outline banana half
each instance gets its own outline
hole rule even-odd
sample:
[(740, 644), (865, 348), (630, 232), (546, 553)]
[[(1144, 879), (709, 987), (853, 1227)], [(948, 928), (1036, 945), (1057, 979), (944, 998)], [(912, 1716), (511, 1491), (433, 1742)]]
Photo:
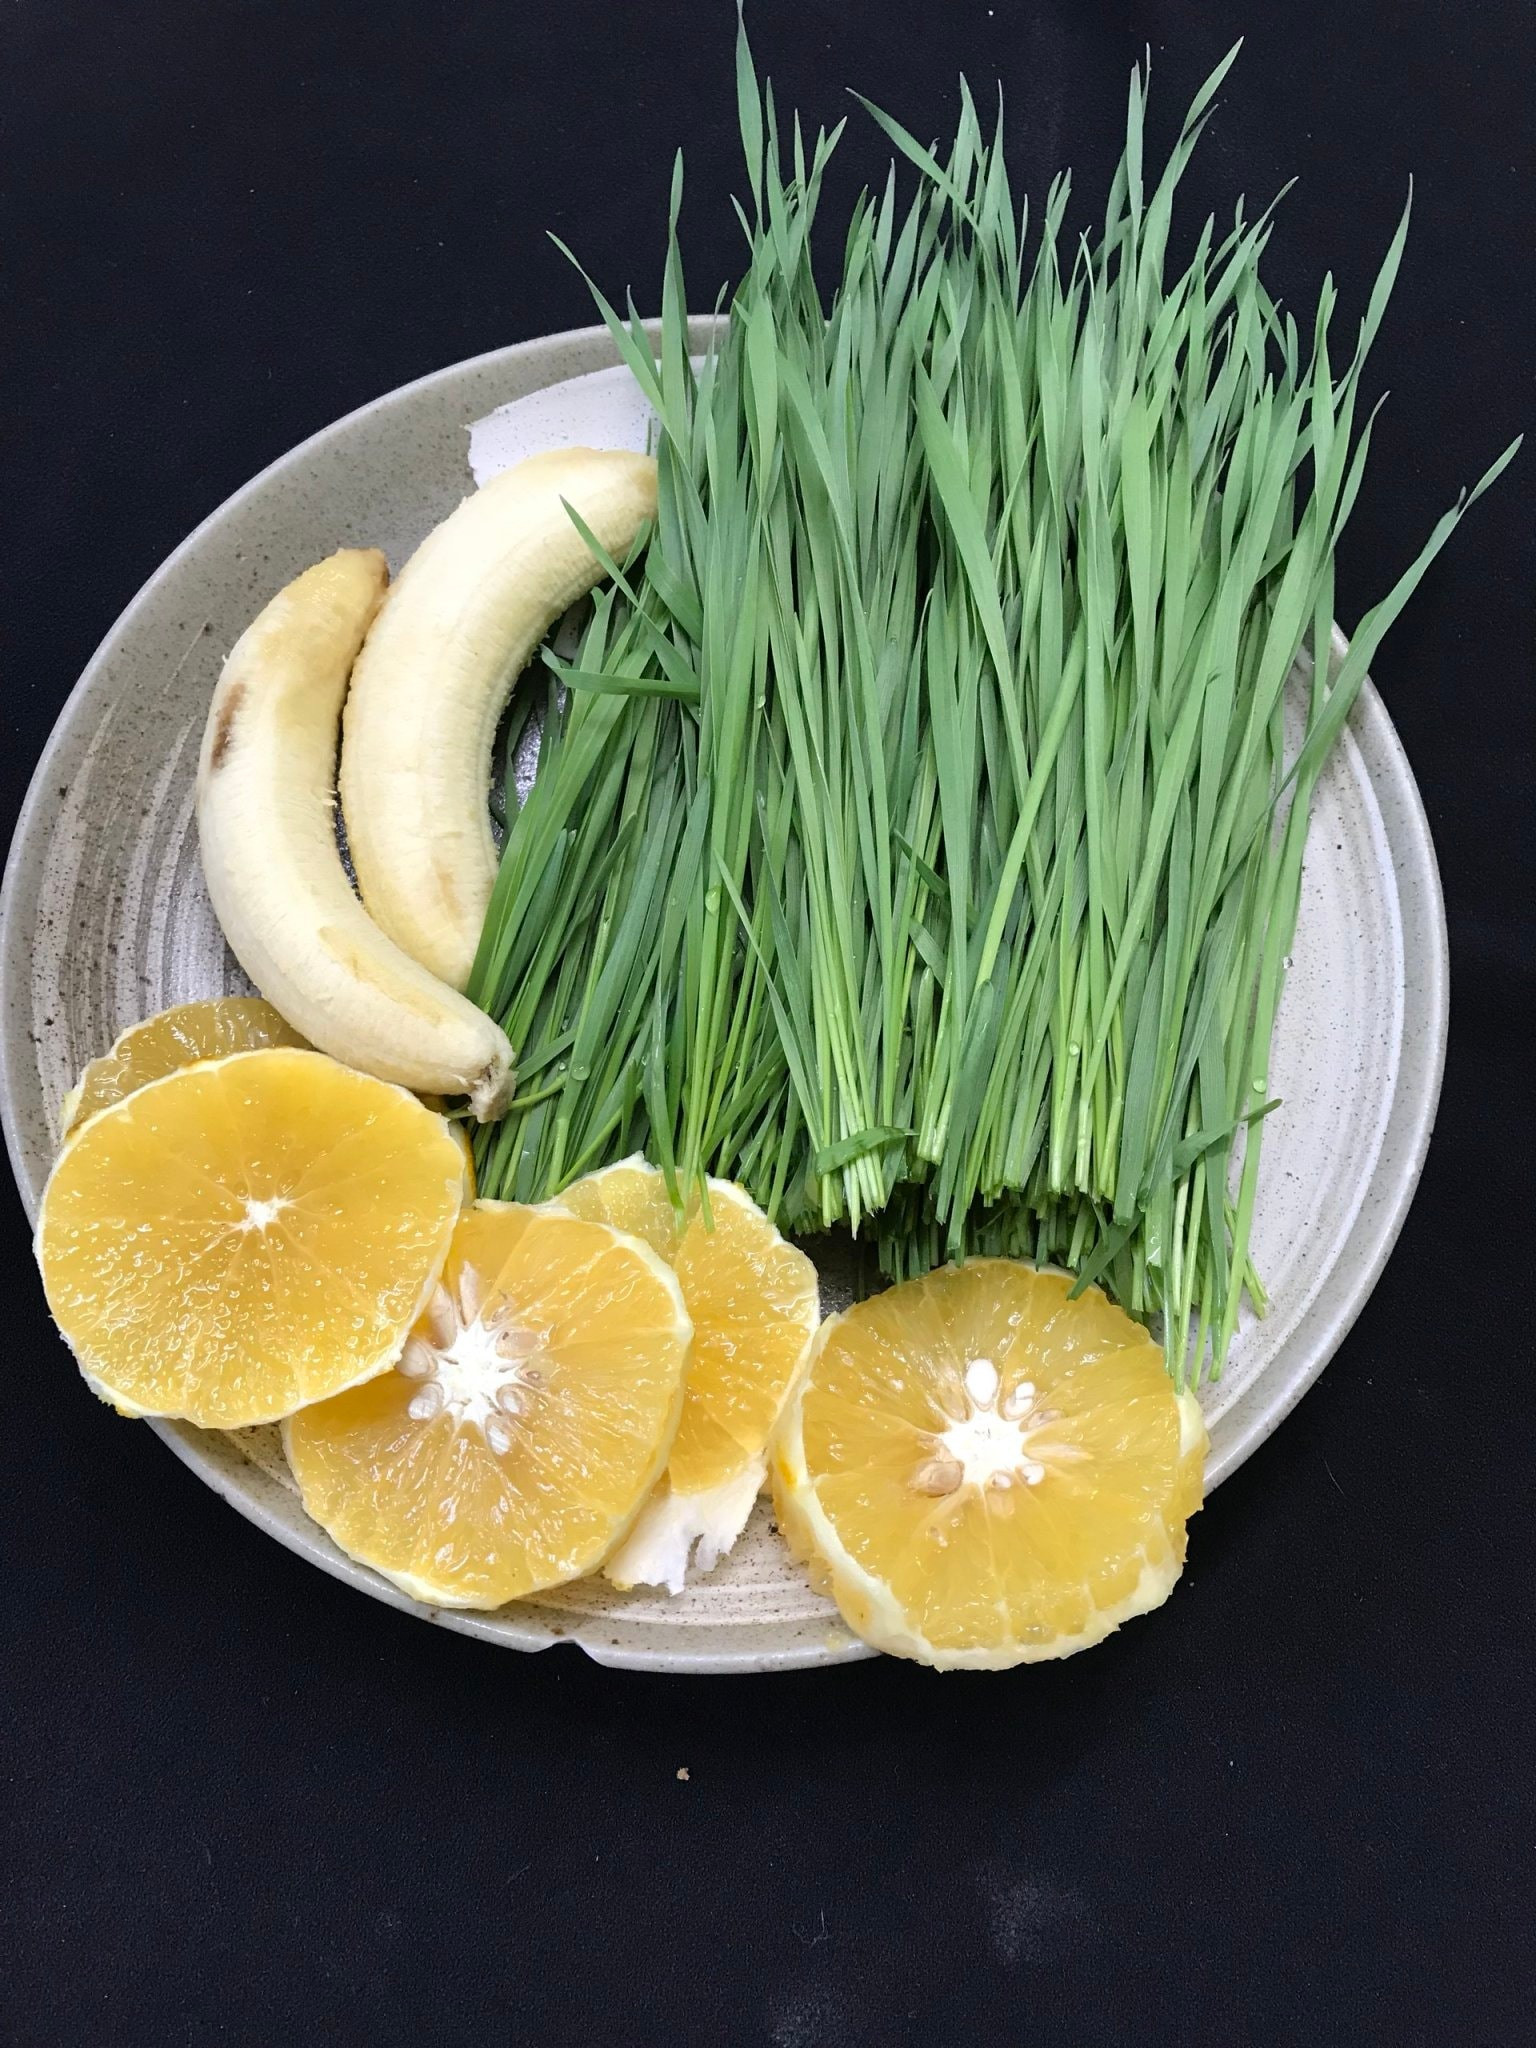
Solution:
[(502, 1114), (514, 1086), (512, 1050), (498, 1025), (386, 937), (353, 892), (334, 835), (334, 773), (340, 719), (350, 671), (389, 581), (385, 557), (376, 550), (342, 550), (304, 572), (269, 603), (233, 647), (213, 695), (198, 770), (197, 811), (203, 866), (213, 907), (236, 958), (262, 995), (311, 1043), (349, 1065), (421, 1092), (467, 1096), (482, 1122)]
[(532, 457), (485, 484), (430, 534), (405, 566), (370, 631), (355, 666), (345, 714), (339, 786), (348, 842), (364, 903), (383, 932), (438, 979), (460, 990), (469, 980), (498, 865), (487, 805), (495, 733), (516, 679), (556, 619), (599, 580), (601, 569), (565, 509), (571, 505), (610, 554), (622, 558), (656, 508), (656, 466), (650, 456), (572, 447)]

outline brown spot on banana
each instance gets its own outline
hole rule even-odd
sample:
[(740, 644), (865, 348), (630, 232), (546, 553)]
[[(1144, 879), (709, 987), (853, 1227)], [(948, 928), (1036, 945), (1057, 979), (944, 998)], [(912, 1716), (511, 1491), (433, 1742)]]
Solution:
[(340, 789), (348, 842), (364, 903), (380, 928), (414, 959), (456, 989), (468, 981), (495, 879), (496, 856), (487, 803), (494, 735), (514, 683), (553, 623), (600, 578), (600, 569), (564, 508), (572, 505), (610, 554), (622, 559), (657, 506), (655, 463), (639, 453), (571, 448), (536, 456), (499, 476), (464, 501), (422, 544), (400, 575), (370, 632), (356, 664), (345, 712)]
[(236, 680), (217, 703), (211, 740), (208, 752), (209, 772), (216, 772), (224, 762), (230, 746), (234, 724), (244, 693), (244, 686)]

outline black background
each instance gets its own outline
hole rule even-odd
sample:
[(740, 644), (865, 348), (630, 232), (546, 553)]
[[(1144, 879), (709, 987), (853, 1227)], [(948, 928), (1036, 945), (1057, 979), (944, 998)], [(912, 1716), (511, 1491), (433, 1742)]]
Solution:
[[(1454, 952), (1454, 1022), (1437, 1138), (1398, 1252), (1351, 1338), (1297, 1414), (1210, 1502), (1171, 1606), (1085, 1658), (1004, 1678), (942, 1677), (887, 1662), (753, 1681), (612, 1674), (565, 1650), (525, 1660), (428, 1627), (349, 1592), (271, 1543), (85, 1391), (48, 1328), (17, 1203), (6, 1218), (4, 1773), (7, 1833), (0, 2037), (26, 2043), (711, 2043), (824, 2048), (916, 2042), (1509, 2044), (1532, 2041), (1531, 1570), (1531, 827), (1535, 448), (1529, 450), (1444, 556), (1375, 666), (1427, 799), (1444, 875)], [(122, 605), (179, 538), (253, 471), (341, 412), (455, 358), (592, 318), (584, 289), (543, 235), (562, 232), (605, 286), (654, 304), (672, 149), (687, 144), (692, 298), (703, 304), (736, 261), (731, 9), (671, 0), (157, 0), (7, 0), (3, 13), (5, 348), (3, 783), (7, 819), (71, 682)], [(1017, 173), (1034, 191), (1064, 161), (1099, 204), (1134, 58), (1153, 46), (1153, 132), (1166, 141), (1192, 89), (1238, 32), (1249, 40), (1188, 183), (1188, 220), (1299, 175), (1268, 260), (1272, 289), (1305, 307), (1330, 264), (1356, 309), (1415, 172), (1416, 222), (1373, 375), (1393, 392), (1340, 568), (1345, 626), (1389, 583), (1447, 502), (1535, 412), (1536, 20), (1528, 0), (1122, 5), (1093, 0), (757, 0), (758, 60), (812, 120), (836, 118), (853, 83), (927, 134), (948, 128), (957, 71), (1006, 83)], [(882, 172), (884, 152), (859, 116), (840, 155), (835, 194)]]

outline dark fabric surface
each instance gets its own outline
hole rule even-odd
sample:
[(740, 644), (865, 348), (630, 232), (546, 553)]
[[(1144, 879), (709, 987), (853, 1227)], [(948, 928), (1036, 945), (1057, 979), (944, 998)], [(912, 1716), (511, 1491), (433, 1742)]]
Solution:
[[(1443, 557), (1375, 668), (1425, 793), (1444, 874), (1454, 952), (1454, 1022), (1439, 1126), (1418, 1200), (1377, 1294), (1317, 1389), (1198, 1519), (1188, 1575), (1166, 1611), (1069, 1664), (1000, 1678), (942, 1677), (888, 1663), (756, 1681), (647, 1678), (494, 1651), (367, 1602), (277, 1548), (85, 1390), (49, 1329), (17, 1202), (6, 1214), (4, 1929), (0, 2035), (8, 2043), (690, 2043), (849, 2048), (911, 2042), (1513, 2044), (1532, 2040), (1531, 1570), (1531, 820), (1535, 449)], [(64, 694), (121, 605), (192, 525), (261, 465), (353, 405), (456, 357), (591, 319), (584, 288), (544, 237), (560, 231), (604, 284), (654, 303), (672, 148), (687, 144), (695, 299), (735, 263), (732, 11), (724, 4), (387, 0), (10, 0), (0, 21), (6, 350), (4, 808), (9, 821)], [(928, 134), (948, 125), (956, 71), (1006, 84), (1018, 174), (1035, 190), (1065, 160), (1097, 202), (1119, 138), (1126, 73), (1150, 42), (1157, 136), (1236, 33), (1249, 41), (1188, 184), (1190, 217), (1300, 174), (1271, 249), (1271, 285), (1304, 305), (1329, 264), (1356, 308), (1415, 173), (1416, 222), (1371, 381), (1393, 391), (1340, 570), (1345, 625), (1386, 586), (1462, 483), (1535, 416), (1532, 129), (1536, 44), (1530, 0), (1114, 5), (1098, 0), (758, 0), (755, 42), (786, 103), (835, 119), (851, 82)], [(880, 173), (884, 152), (856, 119), (835, 189)]]

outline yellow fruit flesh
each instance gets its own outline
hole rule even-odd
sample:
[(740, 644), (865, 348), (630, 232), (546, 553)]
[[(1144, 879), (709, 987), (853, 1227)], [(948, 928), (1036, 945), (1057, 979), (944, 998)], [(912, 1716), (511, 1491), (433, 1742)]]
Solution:
[(643, 1239), (669, 1266), (673, 1261), (681, 1233), (661, 1171), (635, 1156), (573, 1182), (558, 1198), (561, 1208)]
[(676, 1281), (645, 1244), (556, 1209), (481, 1203), (462, 1217), (435, 1294), (395, 1372), (291, 1418), (283, 1437), (307, 1509), (347, 1552), (434, 1604), (493, 1607), (593, 1571), (624, 1535), (663, 1470), (675, 1434), (691, 1330)]
[(812, 1262), (773, 1232), (757, 1209), (734, 1190), (714, 1184), (712, 1231), (698, 1214), (690, 1218), (672, 1263), (701, 1336), (668, 1478), (676, 1491), (704, 1490), (746, 1458), (759, 1458), (780, 1412), (806, 1344), (818, 1321), (819, 1299)]
[(884, 1647), (935, 1662), (1010, 1663), (1080, 1648), (1166, 1594), (1183, 1562), (1186, 1518), (1200, 1503), (1204, 1434), (1194, 1402), (1176, 1398), (1156, 1344), (1094, 1288), (1069, 1302), (1070, 1278), (1005, 1261), (982, 1260), (891, 1290), (823, 1326), (776, 1458), (776, 1496), (787, 1535), (801, 1554), (819, 1559), (851, 1624)]
[(385, 1369), (399, 1350), (445, 1255), (464, 1192), (461, 1154), (445, 1125), (406, 1093), (305, 1050), (271, 1049), (190, 1066), (148, 1084), (83, 1122), (65, 1144), (43, 1197), (36, 1245), (50, 1307), (93, 1386), (123, 1412), (184, 1417), (204, 1427), (236, 1427), (276, 1419)]
[(224, 1057), (239, 1052), (277, 1046), (304, 1048), (308, 1043), (262, 998), (226, 997), (177, 1005), (128, 1028), (105, 1055), (89, 1063), (66, 1103), (63, 1121), (66, 1134), (100, 1110), (149, 1083), (194, 1062)]
[(707, 1572), (742, 1534), (766, 1473), (766, 1445), (819, 1314), (816, 1274), (808, 1258), (785, 1242), (741, 1189), (711, 1179), (709, 1219), (697, 1203), (681, 1225), (674, 1214), (661, 1172), (637, 1156), (589, 1176), (565, 1191), (561, 1204), (641, 1236), (674, 1268), (694, 1326), (694, 1344), (680, 1426), (665, 1478), (604, 1571), (621, 1588), (645, 1583), (681, 1592), (690, 1563)]
[(643, 1238), (675, 1271), (696, 1333), (682, 1416), (666, 1476), (674, 1493), (707, 1493), (760, 1459), (818, 1315), (817, 1277), (809, 1259), (785, 1241), (750, 1200), (729, 1182), (710, 1181), (711, 1219), (707, 1223), (697, 1202), (680, 1228), (659, 1170), (639, 1161), (626, 1161), (575, 1184), (560, 1197), (561, 1205)]

